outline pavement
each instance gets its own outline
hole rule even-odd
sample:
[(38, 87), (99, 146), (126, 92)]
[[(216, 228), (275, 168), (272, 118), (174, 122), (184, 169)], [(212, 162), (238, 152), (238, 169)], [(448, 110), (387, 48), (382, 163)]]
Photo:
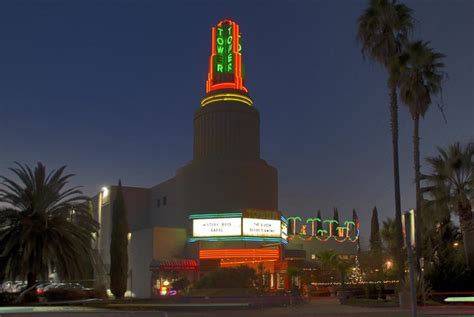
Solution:
[[(392, 308), (375, 308), (340, 305), (337, 300), (329, 298), (327, 299), (317, 299), (307, 304), (294, 307), (277, 307), (258, 309), (251, 309), (217, 310), (210, 307), (198, 310), (184, 311), (123, 311), (99, 309), (87, 307), (73, 306), (24, 307), (0, 307), (0, 317), (41, 317), (45, 316), (58, 317), (110, 317), (114, 316), (123, 317), (241, 317), (308, 317), (312, 316), (321, 317), (411, 317), (410, 311), (394, 307)], [(443, 317), (444, 316), (459, 316), (474, 317), (474, 306), (430, 306), (430, 307), (418, 307), (420, 317), (431, 316)]]

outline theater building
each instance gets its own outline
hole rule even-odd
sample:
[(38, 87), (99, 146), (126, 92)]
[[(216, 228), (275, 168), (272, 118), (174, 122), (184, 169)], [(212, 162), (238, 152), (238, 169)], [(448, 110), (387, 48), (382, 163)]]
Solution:
[[(192, 281), (213, 269), (244, 264), (266, 272), (270, 289), (282, 289), (290, 287), (287, 274), (288, 265), (306, 266), (317, 249), (332, 247), (348, 254), (355, 254), (358, 231), (355, 224), (347, 223), (331, 232), (332, 224), (320, 219), (321, 225), (329, 225), (329, 230), (306, 233), (306, 223), (299, 217), (286, 217), (278, 208), (278, 180), (277, 169), (266, 162), (260, 155), (260, 115), (249, 94), (245, 84), (242, 60), (242, 49), (239, 25), (229, 20), (223, 20), (212, 28), (212, 41), (205, 95), (195, 110), (193, 120), (193, 157), (191, 161), (177, 170), (174, 177), (150, 188), (123, 187), (130, 229), (129, 240), (129, 289), (138, 297), (158, 296), (162, 285), (175, 278), (185, 276)], [(97, 248), (108, 271), (111, 260), (109, 254), (112, 206), (117, 186), (107, 186), (92, 198), (95, 217), (102, 226), (97, 239)]]

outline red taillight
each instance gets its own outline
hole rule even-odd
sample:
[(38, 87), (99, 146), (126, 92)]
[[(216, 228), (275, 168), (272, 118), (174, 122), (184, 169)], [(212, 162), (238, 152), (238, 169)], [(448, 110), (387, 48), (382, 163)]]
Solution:
[(44, 292), (45, 291), (41, 288), (37, 288), (36, 293), (37, 291), (37, 295), (42, 295)]

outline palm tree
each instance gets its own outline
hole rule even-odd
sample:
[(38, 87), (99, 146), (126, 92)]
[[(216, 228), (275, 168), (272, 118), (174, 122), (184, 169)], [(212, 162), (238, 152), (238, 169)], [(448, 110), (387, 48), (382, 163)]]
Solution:
[(39, 162), (34, 171), (27, 166), (16, 163), (16, 167), (9, 169), (18, 177), (19, 182), (0, 175), (3, 187), (0, 191), (0, 203), (6, 206), (0, 210), (0, 257), (4, 262), (2, 266), (5, 276), (12, 278), (26, 278), (28, 282), (27, 289), (32, 286), (38, 278), (48, 279), (48, 273), (54, 270), (61, 279), (74, 279), (86, 274), (88, 270), (95, 261), (91, 245), (92, 233), (98, 231), (98, 224), (88, 212), (87, 198), (77, 187), (65, 188), (73, 174), (63, 175), (65, 166), (46, 174), (46, 167)]
[[(398, 70), (395, 62), (402, 51), (403, 44), (407, 42), (408, 34), (413, 28), (413, 19), (411, 15), (411, 9), (404, 5), (396, 2), (396, 0), (370, 0), (368, 7), (358, 19), (358, 30), (357, 37), (362, 47), (362, 52), (364, 56), (368, 56), (375, 61), (383, 65), (388, 70), (388, 83), (390, 102), (389, 106), (391, 123), (393, 158), (394, 190), (395, 202), (395, 216), (397, 228), (397, 237), (398, 251), (397, 258), (399, 263), (404, 263), (404, 257), (401, 251), (403, 247), (403, 240), (401, 218), (401, 208), (399, 170), (398, 139), (398, 107), (397, 100)], [(398, 272), (401, 287), (404, 283), (404, 266), (400, 264)]]
[(397, 247), (396, 236), (396, 226), (395, 221), (391, 218), (387, 218), (387, 219), (383, 221), (381, 230), (380, 231), (381, 236), (386, 248), (387, 252), (392, 260), (396, 258), (395, 257), (397, 252), (398, 245)]
[(441, 61), (445, 56), (429, 47), (429, 42), (417, 41), (406, 45), (404, 53), (399, 57), (400, 73), (399, 83), (400, 91), (400, 98), (404, 104), (408, 106), (413, 122), (413, 147), (416, 194), (415, 221), (415, 226), (416, 256), (418, 264), (422, 254), (422, 239), (421, 235), (422, 223), (422, 198), (420, 182), (420, 149), (419, 126), (420, 117), (424, 116), (432, 102), (432, 96), (437, 94), (441, 91), (442, 71), (444, 65)]
[(457, 212), (459, 219), (463, 240), (464, 249), (467, 263), (469, 269), (474, 272), (474, 221), (472, 209), (472, 202), (474, 199), (474, 143), (471, 143), (464, 147), (458, 142), (450, 146), (446, 149), (438, 148), (439, 154), (434, 157), (430, 157), (426, 159), (431, 168), (431, 174), (423, 176), (423, 180), (427, 181), (428, 186), (423, 189), (436, 199), (435, 202), (442, 206), (447, 205), (452, 210)]
[(345, 287), (345, 283), (348, 271), (352, 264), (348, 261), (340, 258), (337, 253), (333, 250), (325, 250), (327, 251), (322, 251), (316, 254), (316, 258), (320, 264), (322, 269), (329, 272), (337, 271), (340, 275), (342, 289), (346, 288)]

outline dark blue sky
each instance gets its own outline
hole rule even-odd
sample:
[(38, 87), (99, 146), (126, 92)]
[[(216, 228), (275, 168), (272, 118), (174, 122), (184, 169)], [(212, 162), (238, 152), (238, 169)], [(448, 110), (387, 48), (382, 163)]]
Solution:
[[(261, 115), (262, 157), (279, 169), (280, 207), (286, 214), (308, 216), (320, 208), (329, 218), (335, 205), (345, 217), (356, 207), (366, 230), (371, 209), (376, 204), (382, 219), (393, 214), (392, 162), (385, 72), (377, 65), (362, 59), (355, 37), (357, 19), (366, 5), (366, 1), (143, 1), (0, 1), (0, 174), (5, 174), (14, 160), (31, 164), (42, 161), (49, 167), (69, 165), (69, 171), (75, 173), (74, 184), (85, 185), (85, 193), (92, 194), (106, 184), (116, 183), (119, 176), (126, 186), (151, 186), (173, 176), (176, 169), (192, 158), (192, 116), (204, 94), (210, 48), (210, 31), (213, 24), (226, 17), (235, 19), (241, 27), (248, 88)], [(432, 107), (421, 124), (421, 147), (423, 156), (434, 154), (438, 145), (443, 146), (457, 140), (466, 142), (474, 137), (474, 41), (474, 1), (408, 1), (418, 22), (413, 38), (431, 41), (432, 46), (447, 55), (446, 62), (449, 79), (444, 85), (447, 125), (436, 107)], [(402, 205), (405, 210), (414, 205), (411, 139), (412, 124), (406, 108), (400, 107), (400, 146)]]

